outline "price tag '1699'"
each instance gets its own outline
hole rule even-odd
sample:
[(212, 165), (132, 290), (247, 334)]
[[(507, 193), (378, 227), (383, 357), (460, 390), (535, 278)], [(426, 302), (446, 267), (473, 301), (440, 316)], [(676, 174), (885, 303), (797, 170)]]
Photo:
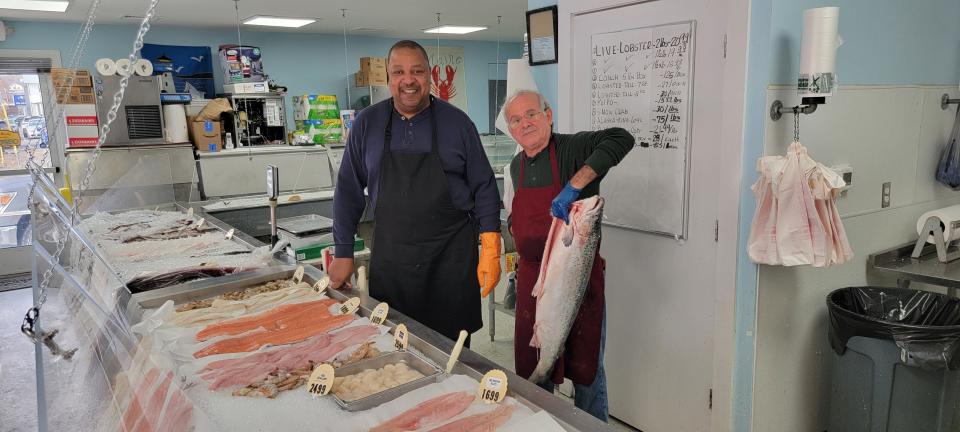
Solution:
[(324, 396), (330, 392), (333, 384), (335, 375), (334, 368), (329, 364), (324, 363), (317, 366), (309, 377), (308, 384), (308, 392), (313, 395), (320, 396)]
[(360, 303), (360, 299), (357, 297), (353, 297), (345, 302), (338, 308), (338, 312), (342, 315), (347, 315), (352, 314), (358, 310)]
[(373, 324), (379, 325), (383, 324), (386, 320), (387, 315), (389, 311), (389, 307), (387, 303), (381, 301), (376, 307), (373, 311), (371, 315), (370, 319)]
[(403, 350), (407, 349), (408, 345), (408, 341), (409, 335), (406, 327), (404, 324), (400, 324), (395, 328), (394, 341), (394, 345), (397, 350)]
[(493, 403), (500, 403), (506, 397), (508, 380), (505, 373), (500, 370), (491, 370), (481, 379), (478, 391), (478, 396), (483, 402), (488, 404)]

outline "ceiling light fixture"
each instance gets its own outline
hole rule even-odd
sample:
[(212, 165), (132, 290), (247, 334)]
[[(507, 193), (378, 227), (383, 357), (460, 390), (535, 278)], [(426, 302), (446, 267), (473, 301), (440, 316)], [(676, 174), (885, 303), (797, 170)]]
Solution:
[(316, 22), (316, 19), (308, 18), (289, 18), (255, 15), (244, 20), (242, 24), (251, 25), (297, 28)]
[(33, 11), (54, 12), (65, 12), (69, 5), (69, 1), (39, 0), (0, 0), (0, 9), (12, 9)]
[(464, 26), (444, 25), (442, 26), (429, 28), (422, 31), (425, 33), (458, 34), (465, 34), (488, 29), (484, 26)]

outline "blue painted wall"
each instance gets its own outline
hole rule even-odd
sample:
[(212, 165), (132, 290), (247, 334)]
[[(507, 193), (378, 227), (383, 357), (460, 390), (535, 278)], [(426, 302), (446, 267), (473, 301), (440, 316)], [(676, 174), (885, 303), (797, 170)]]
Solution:
[[(264, 68), (271, 78), (288, 87), (290, 95), (310, 93), (337, 94), (343, 107), (346, 96), (347, 74), (352, 74), (359, 69), (359, 58), (366, 56), (385, 57), (389, 47), (397, 40), (389, 38), (348, 36), (347, 69), (344, 64), (343, 35), (257, 31), (244, 28), (242, 32), (242, 43), (260, 47), (263, 51)], [(488, 64), (497, 62), (497, 42), (448, 40), (440, 40), (441, 46), (463, 46), (466, 64), (468, 113), (481, 133), (487, 132), (489, 122), (487, 113), (488, 105)], [(15, 28), (15, 32), (0, 44), (2, 49), (47, 49), (60, 50), (63, 63), (68, 63), (80, 24), (11, 21), (6, 24)], [(236, 30), (228, 28), (194, 28), (154, 25), (144, 40), (149, 43), (179, 45), (210, 46), (213, 55), (217, 54), (217, 46), (237, 42)], [(92, 70), (95, 60), (102, 57), (123, 58), (129, 54), (137, 27), (130, 25), (95, 25), (80, 67)], [(501, 43), (499, 57), (501, 62), (522, 56), (522, 45), (520, 41)], [(219, 72), (219, 65), (214, 63), (215, 80), (219, 91), (222, 81)], [(436, 39), (417, 40), (424, 45), (436, 45)], [(286, 100), (289, 112), (290, 97)]]
[(837, 72), (840, 84), (861, 84), (865, 85), (884, 84), (924, 84), (939, 85), (960, 83), (960, 0), (929, 0), (915, 1), (893, 0), (790, 0), (773, 2), (770, 25), (771, 29), (772, 66), (769, 71), (770, 84), (795, 84), (799, 66), (803, 11), (810, 8), (829, 6), (840, 6), (839, 32), (845, 42), (838, 51)]
[[(531, 73), (537, 84), (538, 89), (541, 93), (553, 107), (557, 107), (558, 91), (558, 64), (554, 64), (540, 65), (531, 67)], [(528, 10), (532, 10), (544, 7), (558, 5), (558, 0), (528, 0)], [(562, 52), (557, 55), (563, 55)], [(557, 108), (554, 108), (555, 113)]]

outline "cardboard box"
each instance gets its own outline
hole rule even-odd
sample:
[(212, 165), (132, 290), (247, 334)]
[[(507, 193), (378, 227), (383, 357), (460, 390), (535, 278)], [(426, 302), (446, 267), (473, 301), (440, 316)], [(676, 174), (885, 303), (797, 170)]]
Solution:
[(362, 57), (360, 60), (360, 70), (364, 72), (382, 70), (385, 72), (386, 68), (386, 59), (378, 57)]
[(58, 90), (56, 94), (57, 96), (57, 102), (61, 104), (96, 104), (96, 96), (93, 87), (81, 87), (75, 86), (68, 89), (70, 90)]
[(65, 124), (68, 126), (98, 126), (98, 121), (97, 112), (95, 104), (69, 104), (64, 106), (64, 114)]
[(224, 93), (236, 94), (265, 93), (269, 92), (269, 87), (267, 82), (249, 82), (247, 83), (240, 83), (224, 84)]
[(99, 140), (99, 127), (95, 125), (88, 125), (72, 126), (68, 125), (66, 128), (67, 136), (67, 143), (69, 148), (89, 148), (96, 147)]
[(355, 76), (355, 86), (359, 87), (374, 86), (384, 86), (388, 85), (386, 73), (384, 70), (382, 74), (378, 73), (358, 71)]
[(214, 145), (216, 151), (221, 151), (223, 147), (221, 136), (221, 125), (219, 121), (195, 121), (195, 115), (188, 117), (188, 130), (190, 138), (198, 151), (207, 152), (211, 151), (210, 146)]
[(51, 77), (55, 87), (60, 87), (65, 85), (70, 76), (74, 75), (72, 86), (79, 87), (92, 87), (93, 85), (92, 77), (89, 71), (80, 69), (52, 68), (51, 71)]

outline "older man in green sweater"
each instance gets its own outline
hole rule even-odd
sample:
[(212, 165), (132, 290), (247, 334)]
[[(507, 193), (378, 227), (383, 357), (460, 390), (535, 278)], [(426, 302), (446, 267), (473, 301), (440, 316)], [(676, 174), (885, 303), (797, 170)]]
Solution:
[[(515, 368), (519, 375), (529, 377), (537, 364), (537, 351), (530, 346), (537, 303), (530, 293), (536, 281), (550, 225), (554, 217), (568, 221), (569, 209), (574, 201), (598, 195), (600, 182), (607, 172), (621, 161), (634, 146), (634, 137), (621, 128), (566, 134), (552, 133), (553, 113), (541, 94), (531, 91), (519, 91), (508, 98), (504, 106), (504, 114), (510, 133), (523, 149), (512, 161), (510, 168), (515, 190), (509, 223), (519, 256), (516, 285), (517, 289), (515, 340)], [(598, 248), (585, 298), (566, 342), (564, 354), (554, 366), (552, 377), (538, 385), (550, 391), (566, 377), (573, 381), (575, 388), (575, 405), (605, 422), (608, 418), (607, 390), (603, 362), (605, 331), (604, 265)]]

